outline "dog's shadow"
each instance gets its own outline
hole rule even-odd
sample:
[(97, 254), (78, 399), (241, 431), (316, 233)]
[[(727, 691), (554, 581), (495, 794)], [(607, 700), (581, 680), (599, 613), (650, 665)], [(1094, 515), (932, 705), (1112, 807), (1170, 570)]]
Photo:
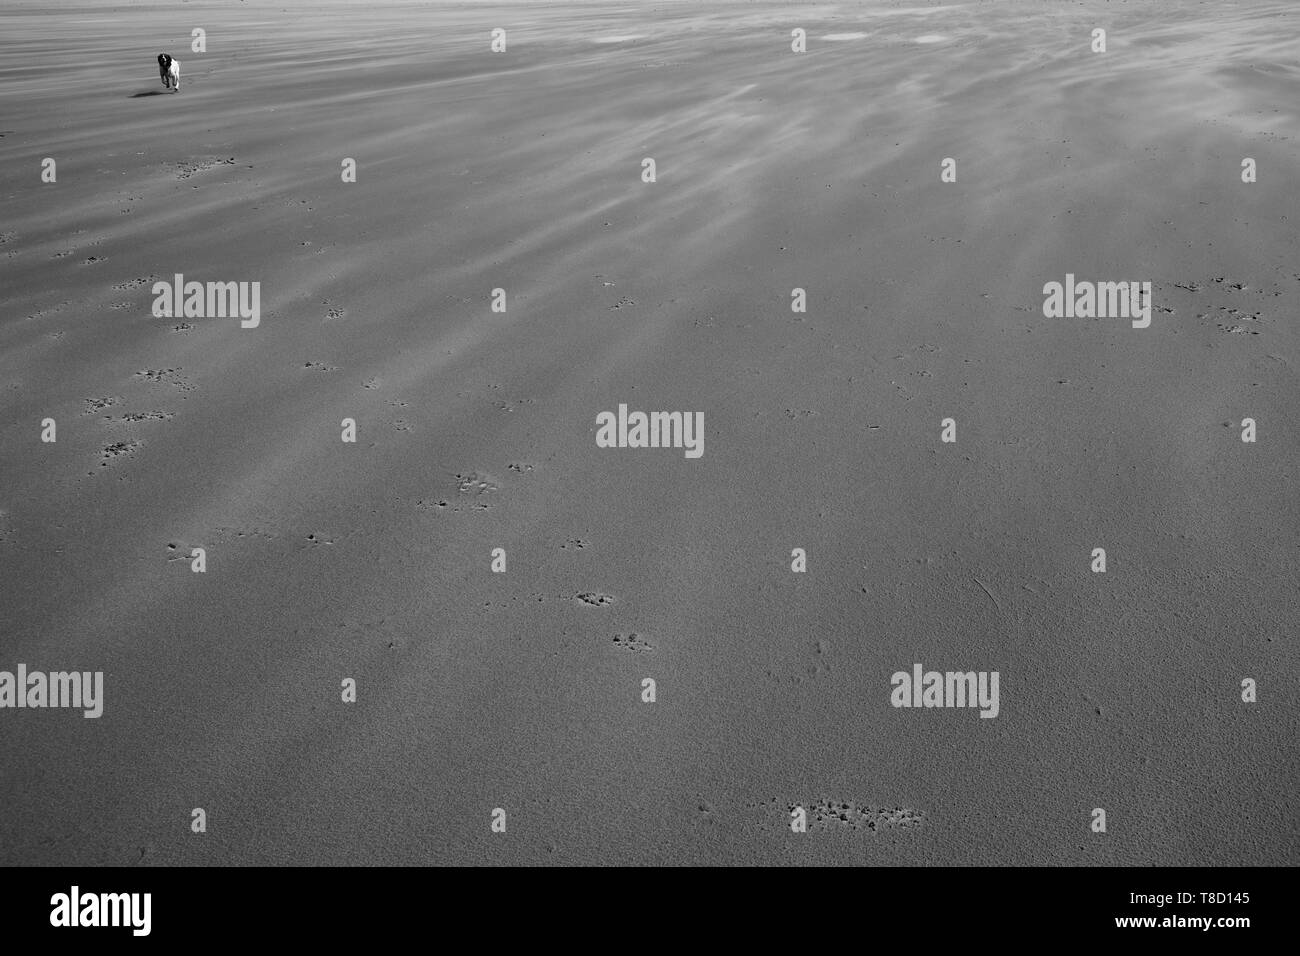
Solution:
[(169, 90), (151, 90), (147, 91), (143, 91), (131, 94), (129, 98), (137, 98), (163, 95), (172, 92)]

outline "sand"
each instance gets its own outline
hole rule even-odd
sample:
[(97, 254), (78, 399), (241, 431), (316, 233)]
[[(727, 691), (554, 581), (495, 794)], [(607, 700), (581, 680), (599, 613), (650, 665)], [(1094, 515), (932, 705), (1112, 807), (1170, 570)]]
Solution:
[[(1300, 14), (1290, 2), (623, 3), (41, 3), (1, 9), (0, 572), (5, 583), (0, 668), (104, 672), (103, 716), (53, 709), (0, 709), (0, 864), (1297, 864), (1298, 393)], [(1000, 713), (891, 707), (891, 674), (914, 667), (1000, 673)], [(596, 417), (621, 405), (704, 413), (705, 451), (596, 447)], [(1152, 282), (1153, 320), (1044, 317), (1042, 287), (1066, 277)], [(262, 322), (153, 316), (152, 282), (260, 281)], [(182, 62), (182, 92), (164, 92), (153, 60), (163, 50)], [(808, 833), (790, 831), (793, 806), (809, 811)], [(1258, 182), (1241, 182), (1242, 157), (1257, 160)], [(957, 159), (957, 182), (939, 181), (943, 158)], [(1106, 53), (1089, 50), (1093, 28), (1108, 30)], [(792, 29), (807, 30), (807, 53), (791, 53)]]

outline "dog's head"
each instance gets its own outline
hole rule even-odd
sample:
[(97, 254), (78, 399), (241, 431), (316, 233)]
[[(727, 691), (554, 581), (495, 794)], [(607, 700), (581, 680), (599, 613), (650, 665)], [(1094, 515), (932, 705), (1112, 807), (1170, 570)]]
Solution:
[(173, 58), (163, 52), (158, 55), (158, 63), (161, 70), (165, 71), (169, 69)]

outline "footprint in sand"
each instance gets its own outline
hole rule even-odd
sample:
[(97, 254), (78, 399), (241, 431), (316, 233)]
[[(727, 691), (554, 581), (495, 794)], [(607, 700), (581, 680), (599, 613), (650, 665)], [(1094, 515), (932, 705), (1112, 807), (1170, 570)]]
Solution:
[(112, 291), (130, 291), (141, 287), (154, 281), (158, 280), (158, 276), (152, 274), (147, 277), (138, 277), (112, 286)]
[(1222, 320), (1216, 322), (1217, 329), (1224, 334), (1247, 335), (1260, 335), (1260, 331), (1247, 325), (1243, 325), (1238, 323), (1259, 323), (1261, 319), (1261, 312), (1247, 313), (1235, 308), (1221, 306), (1213, 313), (1201, 313), (1197, 315), (1197, 319), (1209, 319), (1214, 318)]
[(426, 511), (457, 513), (467, 510), (478, 511), (487, 511), (490, 507), (490, 502), (485, 497), (499, 491), (499, 484), (495, 479), (485, 473), (475, 471), (455, 475), (458, 497), (450, 499), (445, 497), (421, 498), (416, 500), (415, 505), (419, 510)]
[(230, 157), (223, 159), (198, 159), (176, 164), (176, 177), (177, 181), (188, 179), (198, 173), (222, 165), (235, 165), (235, 157)]
[(495, 478), (483, 472), (472, 471), (454, 475), (458, 494), (453, 497), (434, 497), (417, 499), (415, 505), (419, 510), (452, 513), (458, 513), (462, 511), (485, 511), (492, 507), (488, 498), (499, 490), (500, 486)]
[(104, 447), (101, 453), (100, 467), (104, 467), (124, 457), (132, 457), (144, 444), (143, 440), (134, 439), (134, 440), (114, 442)]
[(25, 318), (28, 320), (36, 319), (48, 313), (57, 313), (63, 311), (64, 306), (68, 305), (70, 302), (64, 301), (51, 308), (43, 309), (39, 309), (32, 313), (28, 314)]
[(464, 494), (482, 495), (499, 491), (499, 484), (490, 476), (485, 473), (475, 472), (455, 475), (459, 493)]
[(105, 408), (115, 405), (121, 401), (121, 397), (111, 396), (113, 397), (91, 398), (83, 399), (84, 409), (83, 414), (90, 415), (95, 413)]
[(133, 424), (148, 421), (168, 420), (174, 417), (172, 413), (164, 411), (152, 410), (154, 411), (126, 413), (117, 417), (106, 415), (102, 417), (105, 425), (126, 424)]
[(167, 369), (148, 369), (135, 372), (133, 376), (143, 379), (151, 384), (170, 384), (182, 391), (193, 391), (196, 387), (180, 374), (181, 368), (171, 368)]
[(806, 813), (809, 831), (838, 829), (853, 831), (877, 832), (887, 829), (914, 829), (924, 824), (925, 815), (922, 811), (903, 807), (878, 808), (860, 805), (855, 802), (823, 798), (807, 805), (787, 802), (785, 820), (789, 821), (797, 806), (802, 806)]
[(649, 653), (654, 651), (653, 646), (636, 633), (614, 635), (612, 642), (616, 648), (636, 653)]

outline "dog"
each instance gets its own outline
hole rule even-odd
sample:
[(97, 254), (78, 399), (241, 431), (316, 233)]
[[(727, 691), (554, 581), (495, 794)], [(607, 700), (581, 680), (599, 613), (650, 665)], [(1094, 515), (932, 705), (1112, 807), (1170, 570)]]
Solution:
[(161, 80), (164, 86), (176, 92), (180, 91), (180, 71), (179, 62), (166, 53), (160, 53), (157, 58)]

